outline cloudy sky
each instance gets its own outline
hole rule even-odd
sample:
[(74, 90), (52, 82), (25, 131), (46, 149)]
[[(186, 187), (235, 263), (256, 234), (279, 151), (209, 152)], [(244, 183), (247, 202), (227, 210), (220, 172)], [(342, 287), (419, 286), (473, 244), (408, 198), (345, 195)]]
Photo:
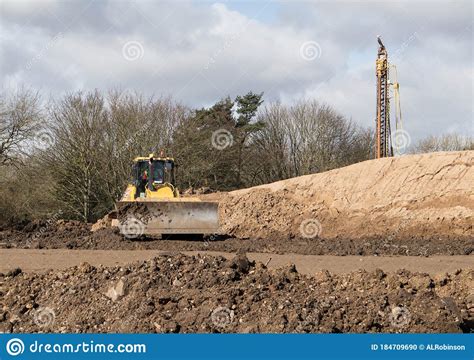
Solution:
[(189, 106), (208, 106), (227, 95), (234, 97), (249, 91), (264, 92), (265, 102), (278, 101), (289, 104), (302, 99), (316, 99), (329, 104), (361, 125), (373, 126), (375, 113), (375, 81), (374, 64), (377, 48), (376, 35), (381, 35), (389, 52), (389, 57), (398, 67), (404, 127), (415, 140), (426, 135), (453, 132), (474, 134), (473, 105), (473, 1), (305, 1), (143, 1), (46, 1), (2, 0), (0, 14), (0, 71), (3, 91), (9, 91), (24, 85), (41, 91), (46, 97), (61, 95), (69, 91), (118, 88), (136, 90), (147, 94), (168, 95)]

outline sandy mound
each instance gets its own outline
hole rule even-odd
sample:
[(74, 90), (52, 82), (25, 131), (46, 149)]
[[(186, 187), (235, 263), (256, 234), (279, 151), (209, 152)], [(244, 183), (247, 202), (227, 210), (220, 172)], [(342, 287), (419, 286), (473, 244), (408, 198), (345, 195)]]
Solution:
[(192, 257), (178, 255), (165, 256), (123, 267), (95, 267), (85, 264), (62, 271), (51, 271), (45, 274), (24, 274), (19, 269), (0, 275), (0, 331), (7, 332), (278, 332), (469, 332), (473, 330), (474, 302), (472, 287), (474, 274), (472, 270), (464, 270), (431, 278), (427, 275), (402, 270), (387, 274), (379, 270), (368, 272), (362, 270), (346, 274), (335, 275), (326, 271), (318, 272), (312, 277), (300, 275), (292, 264), (279, 270), (269, 270), (263, 264), (250, 262), (243, 254), (229, 261), (221, 257), (204, 256)]
[(220, 216), (224, 231), (239, 238), (272, 237), (316, 237), (331, 238), (337, 236), (356, 238), (382, 235), (388, 237), (420, 236), (424, 237), (443, 236), (473, 237), (474, 231), (474, 151), (445, 152), (371, 160), (323, 173), (304, 176), (261, 186), (230, 192), (221, 199)]

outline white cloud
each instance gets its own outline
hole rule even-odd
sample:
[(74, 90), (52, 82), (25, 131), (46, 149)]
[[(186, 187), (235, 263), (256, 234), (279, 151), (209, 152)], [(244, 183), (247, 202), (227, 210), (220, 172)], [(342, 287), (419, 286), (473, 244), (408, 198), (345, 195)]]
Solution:
[[(6, 89), (24, 84), (58, 95), (75, 90), (107, 89), (117, 87), (151, 93), (171, 95), (189, 106), (208, 105), (227, 95), (233, 96), (252, 90), (257, 92), (264, 91), (266, 100), (294, 101), (300, 98), (315, 98), (328, 103), (360, 124), (372, 127), (375, 110), (375, 94), (374, 63), (377, 45), (374, 35), (381, 34), (391, 54), (398, 64), (405, 128), (416, 138), (429, 134), (447, 131), (472, 131), (472, 4), (468, 2), (325, 2), (289, 2), (254, 5), (251, 13), (239, 11), (239, 3), (122, 1), (70, 2), (51, 1), (31, 3), (11, 0), (2, 2), (0, 17), (2, 87)], [(315, 41), (321, 48), (321, 55), (310, 62), (302, 58), (300, 52), (302, 43)], [(130, 41), (139, 41), (144, 53), (134, 61), (127, 60), (122, 53), (123, 45)], [(271, 21), (259, 21), (261, 13), (272, 10), (277, 16)], [(52, 41), (59, 35), (60, 41)]]

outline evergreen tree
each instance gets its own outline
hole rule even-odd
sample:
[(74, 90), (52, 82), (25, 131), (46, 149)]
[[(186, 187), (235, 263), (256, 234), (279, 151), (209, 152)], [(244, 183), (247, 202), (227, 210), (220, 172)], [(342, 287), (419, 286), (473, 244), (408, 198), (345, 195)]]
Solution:
[(239, 115), (236, 122), (236, 133), (237, 159), (236, 182), (236, 186), (239, 187), (242, 185), (242, 171), (245, 154), (246, 142), (251, 135), (258, 132), (263, 129), (264, 123), (260, 121), (252, 122), (252, 120), (255, 116), (259, 107), (263, 102), (262, 98), (264, 93), (256, 94), (250, 91), (250, 92), (243, 96), (237, 96), (236, 101), (237, 109), (236, 111)]

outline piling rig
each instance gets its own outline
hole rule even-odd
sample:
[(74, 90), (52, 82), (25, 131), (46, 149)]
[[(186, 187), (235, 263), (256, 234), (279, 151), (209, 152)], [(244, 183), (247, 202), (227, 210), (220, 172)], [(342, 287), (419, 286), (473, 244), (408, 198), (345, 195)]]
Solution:
[[(395, 155), (401, 155), (406, 144), (407, 133), (402, 130), (402, 112), (400, 106), (400, 85), (398, 81), (397, 67), (393, 64), (389, 63), (387, 50), (384, 45), (380, 36), (376, 36), (379, 44), (379, 49), (377, 53), (377, 59), (375, 62), (375, 73), (377, 77), (377, 97), (376, 122), (375, 158), (378, 159)], [(393, 135), (390, 128), (390, 87), (392, 88), (396, 111), (395, 112), (395, 132)]]
[(375, 155), (377, 159), (383, 157), (389, 157), (393, 156), (393, 150), (391, 142), (390, 117), (389, 85), (389, 67), (387, 51), (379, 35), (377, 38), (379, 45), (378, 53), (376, 61), (377, 93), (376, 110), (376, 132)]

